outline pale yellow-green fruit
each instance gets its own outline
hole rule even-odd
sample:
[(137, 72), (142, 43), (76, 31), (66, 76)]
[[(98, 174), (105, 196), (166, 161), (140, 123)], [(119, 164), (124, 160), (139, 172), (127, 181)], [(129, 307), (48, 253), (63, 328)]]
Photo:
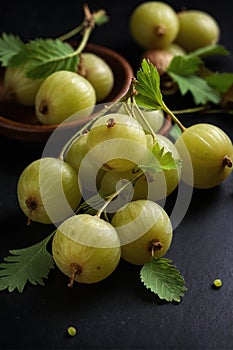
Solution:
[(185, 183), (196, 188), (203, 188), (201, 189), (211, 188), (218, 185), (226, 179), (232, 172), (233, 148), (231, 138), (221, 129), (214, 125), (206, 123), (198, 123), (189, 127), (180, 135), (175, 144), (176, 148), (177, 148), (183, 163), (181, 178)]
[(5, 71), (4, 78), (4, 97), (7, 101), (11, 101), (26, 106), (34, 106), (35, 102), (35, 97), (43, 80), (44, 79), (31, 79), (27, 77), (25, 71), (24, 66), (18, 66), (16, 67), (7, 67)]
[(214, 17), (210, 14), (204, 11), (193, 9), (185, 10), (178, 13), (177, 17), (179, 21), (179, 31), (176, 38), (175, 42), (179, 45), (184, 48), (185, 51), (189, 52), (212, 44), (216, 44), (219, 40), (220, 36), (220, 28), (218, 23)]
[(171, 222), (169, 217), (163, 208), (153, 201), (145, 200), (137, 200), (129, 203), (115, 213), (112, 219), (111, 224), (116, 228), (122, 245), (121, 250), (121, 257), (132, 264), (141, 265), (149, 261), (152, 255), (158, 258), (163, 256), (168, 250), (172, 242), (173, 232)]
[(73, 212), (78, 206), (81, 200), (81, 196), (79, 188), (78, 179), (77, 175), (74, 169), (68, 164), (59, 159), (50, 157), (46, 157), (34, 161), (25, 168), (18, 179), (17, 188), (17, 194), (19, 205), (22, 210), (29, 220), (47, 224), (54, 223), (61, 221), (73, 214)]
[(175, 10), (168, 4), (164, 2), (156, 1), (146, 1), (138, 5), (133, 11), (130, 17), (129, 24), (131, 34), (134, 39), (142, 48), (147, 49), (164, 48), (170, 45), (175, 39), (178, 33), (179, 27), (179, 22)]
[(96, 120), (89, 131), (87, 139), (87, 143), (90, 155), (104, 167), (107, 171), (127, 171), (135, 167), (135, 164), (141, 163), (144, 154), (146, 149), (147, 142), (145, 133), (141, 125), (135, 119), (128, 115), (116, 113), (117, 114), (112, 113), (103, 116)]
[(96, 94), (96, 98), (97, 102), (103, 101), (111, 92), (114, 85), (114, 75), (111, 67), (107, 63), (104, 59), (97, 55), (89, 52), (83, 52), (81, 56), (78, 73), (87, 79), (91, 83), (95, 90)]
[(66, 275), (71, 278), (71, 286), (75, 280), (81, 283), (95, 283), (106, 278), (114, 271), (118, 264), (121, 256), (121, 249), (119, 239), (115, 228), (109, 223), (98, 217), (87, 214), (79, 214), (81, 215), (76, 215), (64, 221), (58, 228), (52, 240), (52, 254), (57, 267)]
[(76, 119), (81, 119), (90, 115), (96, 103), (96, 94), (94, 88), (88, 80), (74, 72), (62, 70), (53, 73), (46, 78), (41, 85), (36, 95), (35, 104), (35, 112), (38, 119), (42, 124), (48, 125), (59, 124), (66, 120), (69, 117), (79, 112), (80, 112)]
[[(92, 157), (88, 156), (87, 137), (87, 133), (86, 133), (79, 136), (71, 145), (65, 157), (65, 161), (72, 166), (77, 173), (79, 177), (79, 181), (80, 187), (82, 191), (87, 190), (90, 192), (95, 192), (99, 189), (102, 177), (104, 174), (106, 172), (93, 161)], [(81, 166), (81, 171), (80, 169)]]

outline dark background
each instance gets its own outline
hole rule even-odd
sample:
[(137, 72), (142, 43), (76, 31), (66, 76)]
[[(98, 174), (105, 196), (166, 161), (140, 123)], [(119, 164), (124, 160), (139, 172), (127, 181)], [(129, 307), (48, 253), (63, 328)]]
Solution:
[[(67, 278), (56, 269), (52, 270), (45, 286), (27, 286), (22, 294), (16, 292), (10, 293), (6, 291), (0, 292), (0, 313), (1, 317), (0, 338), (0, 346), (2, 350), (11, 349), (33, 350), (46, 349), (109, 349), (208, 350), (233, 350), (233, 260), (232, 256), (233, 234), (233, 184), (231, 175), (226, 181), (217, 187), (209, 190), (195, 190), (188, 211), (180, 225), (175, 229), (173, 243), (167, 255), (175, 264), (185, 278), (187, 291), (180, 304), (161, 302), (141, 284), (139, 276), (140, 267), (134, 266), (121, 261), (119, 266), (109, 278), (94, 285), (86, 285), (76, 284), (73, 289), (66, 288)], [(18, 178), (25, 166), (41, 156), (44, 147), (40, 144), (29, 144), (0, 137), (1, 154), (0, 171), (0, 217), (1, 223), (0, 256), (1, 262), (9, 253), (9, 249), (23, 248), (39, 241), (53, 231), (51, 227), (34, 223), (28, 227), (24, 216), (18, 206), (16, 194), (16, 186)], [(0, 15), (0, 32), (17, 34), (24, 40), (40, 37), (57, 37), (79, 24), (83, 16), (81, 1), (45, 2), (8, 1), (1, 4)], [(88, 1), (91, 10), (105, 8), (110, 18), (108, 23), (93, 32), (90, 41), (114, 49), (128, 59), (133, 68), (136, 69), (140, 50), (130, 36), (128, 22), (131, 12), (141, 1), (120, 0), (116, 1)], [(177, 11), (183, 8), (193, 8), (207, 11), (215, 17), (221, 28), (220, 43), (233, 52), (232, 29), (232, 7), (230, 1), (186, 1), (168, 1)], [(219, 126), (233, 138), (233, 116), (221, 114), (216, 116), (184, 116), (183, 121), (186, 126), (199, 121), (207, 121)], [(212, 64), (222, 71), (233, 71), (233, 60), (231, 56), (214, 58)], [(66, 337), (66, 329), (70, 324), (75, 326), (79, 332), (72, 338)], [(212, 283), (215, 278), (222, 278), (223, 286), (217, 290), (212, 289)], [(177, 102), (184, 106), (187, 102), (183, 99)]]

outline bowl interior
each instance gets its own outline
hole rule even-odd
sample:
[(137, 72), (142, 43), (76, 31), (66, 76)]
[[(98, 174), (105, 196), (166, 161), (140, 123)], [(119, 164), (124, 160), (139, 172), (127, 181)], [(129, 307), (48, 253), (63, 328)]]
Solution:
[[(5, 68), (0, 67), (0, 134), (12, 138), (23, 141), (36, 142), (45, 142), (58, 125), (42, 125), (36, 118), (34, 107), (23, 106), (15, 103), (5, 101), (4, 96), (3, 85)], [(114, 75), (114, 86), (109, 96), (101, 103), (107, 103), (116, 101), (126, 93), (130, 85), (133, 75), (133, 71), (131, 66), (125, 58), (116, 52), (108, 48), (95, 44), (89, 43), (86, 47), (85, 51), (94, 53), (104, 59), (111, 67)], [(76, 122), (81, 125), (85, 124), (86, 120)]]

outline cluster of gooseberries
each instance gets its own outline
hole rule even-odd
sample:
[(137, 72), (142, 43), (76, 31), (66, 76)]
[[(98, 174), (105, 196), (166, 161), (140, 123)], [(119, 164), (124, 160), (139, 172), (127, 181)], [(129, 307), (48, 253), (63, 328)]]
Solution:
[[(231, 140), (225, 132), (216, 126), (207, 123), (197, 124), (187, 128), (183, 127), (181, 134), (178, 134), (175, 141), (161, 132), (164, 118), (161, 110), (149, 111), (131, 103), (131, 99), (123, 102), (117, 102), (102, 109), (80, 130), (69, 139), (58, 158), (46, 157), (36, 160), (25, 168), (18, 181), (18, 199), (21, 208), (29, 220), (45, 223), (54, 223), (57, 227), (52, 242), (52, 256), (58, 268), (70, 278), (69, 287), (76, 281), (87, 283), (95, 283), (109, 276), (116, 268), (121, 258), (133, 264), (143, 265), (153, 256), (157, 258), (164, 256), (170, 247), (173, 235), (172, 221), (162, 204), (178, 187), (182, 181), (191, 187), (204, 189), (214, 187), (226, 179), (232, 173), (233, 146)], [(167, 166), (161, 167), (161, 160), (164, 155), (174, 163), (166, 162)]]
[(143, 56), (149, 58), (152, 63), (156, 66), (160, 74), (164, 73), (175, 55), (181, 55), (212, 44), (216, 44), (219, 40), (220, 34), (220, 28), (218, 22), (211, 14), (201, 10), (193, 9), (186, 9), (177, 11), (167, 3), (158, 1), (146, 1), (136, 7), (131, 14), (129, 24), (131, 34), (134, 39), (144, 51)]
[[(216, 126), (206, 123), (196, 124), (187, 128), (178, 123), (181, 131), (174, 140), (163, 133), (164, 116), (162, 110), (146, 110), (135, 104), (134, 93), (129, 98), (102, 108), (100, 112), (94, 113), (91, 120), (68, 140), (58, 157), (45, 156), (29, 164), (19, 177), (17, 188), (18, 201), (22, 210), (28, 218), (28, 223), (35, 221), (46, 224), (52, 223), (57, 226), (52, 242), (52, 255), (55, 263), (62, 272), (69, 277), (69, 286), (73, 286), (74, 282), (93, 283), (103, 280), (115, 270), (121, 258), (133, 264), (142, 265), (149, 261), (151, 257), (162, 258), (170, 248), (173, 236), (173, 227), (171, 219), (163, 206), (167, 198), (174, 193), (182, 182), (193, 188), (207, 189), (216, 186), (225, 180), (232, 173), (233, 145), (226, 133)], [(166, 26), (174, 26), (171, 15), (167, 9), (168, 19), (159, 30), (158, 40), (163, 43), (161, 47), (165, 48), (177, 39), (179, 24), (170, 28), (171, 37), (167, 35)], [(142, 29), (138, 31), (150, 38), (149, 33)], [(152, 2), (162, 8), (164, 3)], [(178, 122), (172, 112), (173, 121)], [(149, 11), (153, 13), (150, 2)], [(170, 111), (164, 105), (166, 112)], [(141, 23), (137, 18), (136, 23)], [(132, 27), (134, 22), (132, 17)]]
[[(167, 169), (164, 176), (152, 174), (150, 182), (151, 195), (147, 196), (147, 183), (145, 175), (138, 165), (143, 164), (143, 160), (147, 154), (153, 158), (150, 149), (157, 140), (165, 152), (171, 152), (178, 157), (174, 144), (164, 136), (157, 134), (163, 123), (163, 114), (160, 110), (154, 112), (137, 109), (136, 113), (128, 112), (120, 102), (116, 112), (116, 107), (93, 120), (90, 128), (78, 134), (69, 145), (62, 157), (44, 157), (33, 162), (27, 166), (19, 177), (17, 191), (19, 205), (28, 218), (28, 223), (35, 221), (42, 223), (55, 223), (58, 227), (52, 241), (52, 254), (55, 262), (61, 271), (70, 277), (70, 286), (75, 280), (87, 283), (93, 283), (109, 276), (117, 266), (121, 257), (135, 264), (143, 264), (153, 255), (157, 257), (163, 256), (169, 248), (172, 238), (172, 227), (168, 214), (154, 199), (164, 197), (174, 190), (180, 180), (180, 166), (171, 170), (171, 175)], [(133, 196), (131, 185), (139, 188), (135, 192), (137, 199), (129, 199)], [(89, 205), (94, 214), (82, 208), (89, 202), (94, 204)], [(137, 182), (143, 177), (143, 190)], [(139, 114), (144, 122), (139, 123)], [(143, 129), (143, 123), (147, 124), (147, 129)], [(98, 196), (97, 202), (91, 201)], [(151, 122), (152, 114), (155, 121)], [(148, 130), (154, 130), (152, 135)], [(169, 187), (169, 193), (165, 190)]]

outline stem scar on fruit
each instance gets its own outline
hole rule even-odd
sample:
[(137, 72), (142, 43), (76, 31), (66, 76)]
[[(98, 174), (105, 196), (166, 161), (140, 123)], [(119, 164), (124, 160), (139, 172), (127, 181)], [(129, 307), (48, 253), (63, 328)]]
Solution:
[(233, 163), (231, 158), (227, 155), (225, 156), (224, 157), (222, 161), (222, 167), (224, 168), (226, 166), (230, 168), (233, 166)]
[(157, 36), (160, 37), (164, 36), (166, 32), (166, 29), (164, 25), (160, 25), (156, 26), (156, 27), (154, 31)]
[(152, 258), (154, 256), (155, 252), (162, 249), (163, 247), (162, 243), (158, 240), (151, 240), (153, 241), (149, 242), (149, 251), (151, 251)]
[(75, 278), (77, 274), (81, 274), (82, 272), (82, 268), (76, 263), (71, 263), (70, 265), (70, 269), (71, 273), (70, 282), (68, 283), (68, 287), (73, 287), (73, 286), (75, 279)]
[(42, 100), (39, 107), (39, 112), (44, 115), (48, 114), (48, 105), (46, 101), (44, 100)]
[(109, 118), (109, 120), (107, 122), (107, 128), (109, 128), (114, 127), (114, 126), (116, 123), (114, 119), (115, 118)]
[(31, 219), (32, 213), (37, 207), (37, 203), (36, 199), (35, 199), (31, 197), (27, 198), (29, 199), (26, 199), (25, 203), (28, 209), (29, 214), (28, 216), (27, 225), (30, 225), (31, 223)]

